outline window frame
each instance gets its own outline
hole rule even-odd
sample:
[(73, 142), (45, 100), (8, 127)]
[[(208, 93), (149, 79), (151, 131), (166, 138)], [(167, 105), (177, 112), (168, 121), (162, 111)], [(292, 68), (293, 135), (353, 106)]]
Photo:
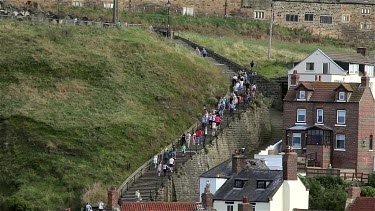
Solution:
[(306, 99), (306, 91), (304, 90), (300, 90), (299, 93), (299, 98), (297, 99)]
[[(265, 11), (257, 10), (255, 10), (254, 13), (254, 19), (258, 19), (256, 20), (262, 19), (260, 20), (265, 19)], [(261, 14), (259, 17), (258, 14)]]
[[(316, 113), (317, 111), (316, 115), (317, 113), (316, 122), (316, 123), (323, 124), (324, 122), (324, 110), (322, 109), (317, 109)], [(321, 111), (321, 121), (319, 121), (319, 111)]]
[(307, 22), (313, 22), (314, 20), (314, 14), (310, 13), (306, 13), (304, 17), (304, 21)]
[[(298, 123), (306, 123), (306, 109), (297, 109), (297, 120), (296, 118), (297, 122)], [(299, 120), (299, 111), (304, 111), (304, 120)]]
[(344, 92), (340, 91), (339, 93), (338, 91), (338, 101), (346, 101), (346, 92)]
[[(325, 62), (325, 63), (322, 63), (322, 68), (323, 74), (327, 74), (329, 74), (330, 70), (330, 63), (329, 62)], [(327, 69), (326, 73), (325, 73), (324, 68), (325, 64), (327, 64)]]
[(299, 15), (297, 14), (286, 14), (285, 18), (286, 22), (299, 22)]
[(374, 77), (374, 75), (375, 69), (373, 65), (365, 65), (365, 70), (367, 78), (368, 77)]
[[(337, 110), (337, 119), (336, 123), (339, 125), (345, 125), (346, 123), (346, 110)], [(340, 118), (339, 113), (343, 112), (344, 116), (343, 114), (344, 121), (343, 122), (339, 122), (339, 116)]]
[(349, 74), (353, 74), (351, 75), (356, 74), (359, 72), (359, 64), (355, 64), (351, 63), (349, 65)]
[(72, 6), (75, 7), (83, 7), (83, 2), (81, 1), (72, 1)]
[[(314, 71), (315, 69), (315, 63), (313, 62), (306, 62), (306, 71)], [(307, 68), (310, 67), (310, 69)], [(311, 68), (312, 66), (312, 70)]]
[(371, 14), (371, 8), (361, 8), (361, 14), (363, 15), (367, 15)]
[[(336, 142), (335, 149), (344, 150), (345, 150), (345, 146), (346, 138), (345, 134), (336, 134)], [(337, 141), (343, 141), (343, 147), (340, 146), (339, 148), (339, 142)], [(338, 139), (339, 136), (343, 137), (343, 139)]]
[(234, 182), (234, 188), (243, 188), (245, 184), (247, 181), (248, 180), (242, 180), (236, 179)]
[(350, 14), (343, 14), (342, 17), (342, 23), (349, 23), (350, 21)]
[(333, 24), (333, 17), (328, 15), (321, 15), (319, 21), (320, 19), (320, 24)]
[(370, 135), (369, 138), (369, 150), (373, 150), (373, 135)]
[(372, 26), (373, 25), (369, 22), (361, 22), (360, 25), (360, 29), (363, 30), (371, 30)]
[[(291, 143), (292, 148), (297, 149), (301, 149), (302, 147), (302, 133), (292, 133), (292, 145)], [(294, 138), (299, 138), (299, 147), (297, 144), (295, 147), (294, 142), (295, 144)]]

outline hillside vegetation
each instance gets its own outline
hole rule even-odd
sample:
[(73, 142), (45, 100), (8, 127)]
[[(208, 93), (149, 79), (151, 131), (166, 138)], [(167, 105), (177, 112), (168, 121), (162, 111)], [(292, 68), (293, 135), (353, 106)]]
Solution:
[[(118, 185), (132, 172), (158, 151), (177, 137), (194, 122), (203, 104), (226, 93), (226, 81), (219, 70), (207, 61), (184, 49), (176, 47), (172, 42), (147, 31), (132, 29), (99, 29), (95, 28), (58, 26), (35, 23), (5, 22), (0, 21), (0, 155), (0, 210), (60, 210), (72, 206), (76, 211), (87, 199), (96, 204), (99, 197), (105, 197), (106, 189), (112, 185)], [(131, 169), (126, 169), (127, 163), (131, 163)]]

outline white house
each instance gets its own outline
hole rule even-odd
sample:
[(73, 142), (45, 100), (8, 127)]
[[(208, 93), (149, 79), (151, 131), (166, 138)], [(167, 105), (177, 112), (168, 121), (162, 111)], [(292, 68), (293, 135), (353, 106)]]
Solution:
[[(246, 164), (243, 164), (243, 158), (239, 155), (233, 156), (233, 163), (232, 167), (233, 173), (231, 177), (216, 191), (212, 198), (213, 209), (220, 211), (230, 210), (231, 211), (237, 211), (244, 197), (246, 197), (254, 211), (291, 211), (294, 209), (308, 209), (309, 192), (297, 176), (297, 154), (292, 150), (286, 150), (285, 154), (283, 157), (283, 171), (277, 170), (254, 169), (246, 168)], [(209, 205), (210, 198), (204, 198), (204, 204)], [(202, 197), (209, 195), (204, 193)]]
[(358, 48), (357, 53), (341, 52), (324, 52), (318, 49), (298, 64), (288, 71), (288, 87), (295, 85), (300, 81), (313, 81), (334, 82), (361, 83), (361, 76), (366, 73), (366, 74), (370, 79), (370, 87), (374, 96), (375, 94), (374, 59), (369, 56), (366, 48)]

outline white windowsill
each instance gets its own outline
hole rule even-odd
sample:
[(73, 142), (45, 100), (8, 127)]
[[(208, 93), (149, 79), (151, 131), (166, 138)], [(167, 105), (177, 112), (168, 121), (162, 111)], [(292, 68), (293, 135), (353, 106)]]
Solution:
[(306, 123), (295, 123), (295, 125), (306, 125)]
[(369, 152), (373, 152), (373, 150), (369, 150)]
[(292, 145), (292, 149), (299, 150), (303, 149), (300, 147), (293, 147)]
[(340, 124), (336, 124), (333, 126), (342, 127), (346, 127), (346, 125)]
[(323, 125), (324, 127), (324, 123), (315, 123), (315, 125)]
[(336, 148), (338, 149), (334, 149), (334, 151), (346, 151), (346, 149)]
[(346, 102), (346, 100), (338, 100), (335, 102)]
[(298, 98), (297, 101), (306, 101), (306, 99), (304, 99)]

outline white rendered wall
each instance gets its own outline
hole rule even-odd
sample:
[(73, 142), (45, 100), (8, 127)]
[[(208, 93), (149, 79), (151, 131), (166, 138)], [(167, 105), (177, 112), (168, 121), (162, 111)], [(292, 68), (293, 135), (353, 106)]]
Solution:
[(262, 204), (262, 202), (258, 202), (257, 204), (256, 202), (255, 210), (258, 211), (270, 211), (270, 204), (268, 203), (263, 202)]
[[(217, 210), (218, 211), (226, 211), (227, 209), (227, 204), (225, 204), (225, 201), (217, 201), (215, 200), (213, 204), (213, 208)], [(238, 211), (238, 204), (243, 202), (241, 201), (234, 201), (233, 207), (234, 209), (232, 210), (237, 211)]]
[(283, 185), (284, 187), (283, 183), (271, 199), (269, 203), (269, 210), (272, 211), (284, 211), (283, 208), (284, 199), (283, 194)]
[(295, 208), (304, 209), (308, 209), (309, 193), (309, 192), (303, 184), (301, 180), (298, 177), (297, 180), (284, 180), (283, 185), (283, 194), (284, 200), (283, 207), (283, 211), (291, 211)]

